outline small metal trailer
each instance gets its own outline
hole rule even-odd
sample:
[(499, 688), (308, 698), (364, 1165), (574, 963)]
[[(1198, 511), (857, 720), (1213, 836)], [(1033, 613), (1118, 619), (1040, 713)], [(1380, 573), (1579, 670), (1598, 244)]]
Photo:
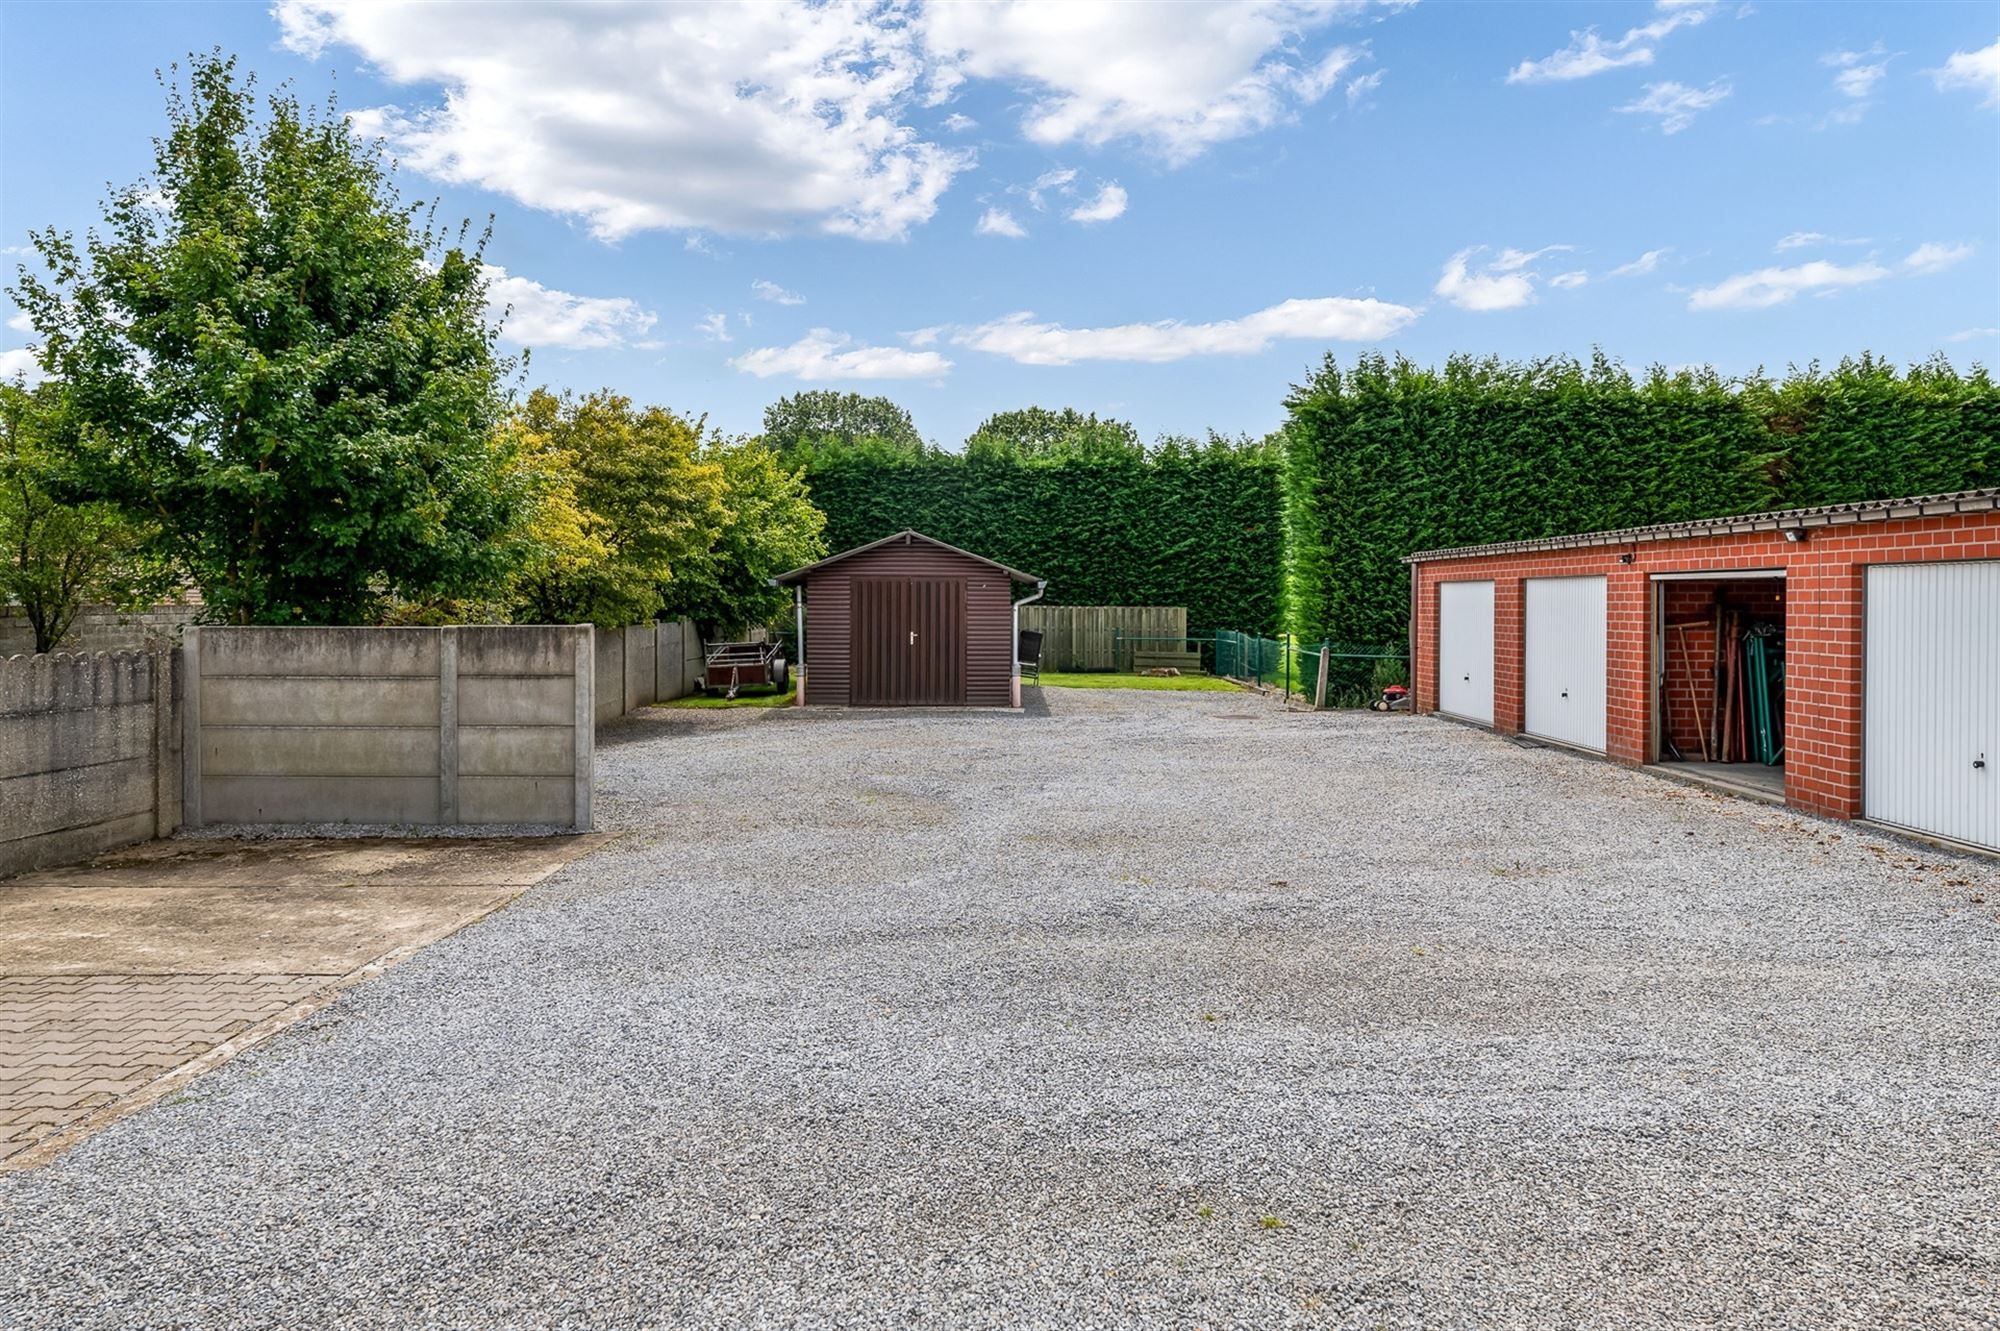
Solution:
[(734, 698), (739, 688), (748, 685), (769, 685), (781, 691), (787, 686), (789, 671), (788, 663), (782, 655), (782, 645), (777, 641), (719, 643), (709, 647), (704, 658), (703, 690), (708, 691), (724, 690), (726, 698)]

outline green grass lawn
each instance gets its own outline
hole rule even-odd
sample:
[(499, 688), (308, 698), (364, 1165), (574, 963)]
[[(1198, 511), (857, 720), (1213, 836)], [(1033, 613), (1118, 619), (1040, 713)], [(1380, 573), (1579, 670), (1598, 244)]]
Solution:
[(722, 693), (694, 694), (660, 704), (667, 707), (708, 709), (725, 708), (767, 708), (791, 705), (795, 699), (795, 691), (791, 686), (781, 693), (771, 693), (761, 686), (747, 686), (734, 700), (725, 698)]
[[(1174, 677), (1157, 677), (1126, 673), (1065, 673), (1042, 671), (1039, 682), (1048, 687), (1071, 688), (1128, 689), (1168, 691), (1240, 691), (1239, 686), (1227, 680), (1209, 676), (1185, 675)], [(1024, 680), (1024, 685), (1032, 686), (1036, 681)]]

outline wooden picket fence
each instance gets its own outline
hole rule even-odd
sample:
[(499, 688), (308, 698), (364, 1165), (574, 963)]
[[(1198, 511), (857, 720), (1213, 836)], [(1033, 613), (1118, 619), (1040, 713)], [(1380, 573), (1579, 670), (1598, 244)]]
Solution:
[(1187, 637), (1187, 615), (1185, 607), (1077, 606), (1033, 604), (1020, 608), (1020, 629), (1043, 632), (1042, 669), (1050, 671), (1105, 671), (1129, 668), (1133, 649), (1164, 648)]

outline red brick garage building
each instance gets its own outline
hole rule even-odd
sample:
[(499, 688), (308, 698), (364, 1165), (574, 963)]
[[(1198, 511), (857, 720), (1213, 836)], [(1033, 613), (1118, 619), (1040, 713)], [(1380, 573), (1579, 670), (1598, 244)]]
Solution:
[[(1044, 580), (913, 531), (907, 530), (776, 577), (773, 584), (795, 588), (805, 669), (800, 698), (802, 705), (1019, 707), (1016, 608), (1041, 596)], [(1013, 591), (1017, 583), (1034, 589), (1017, 602)]]
[(1979, 848), (2000, 850), (2000, 488), (1938, 496), (1837, 506), (1424, 552), (1410, 556), (1416, 708), (1567, 744), (1632, 764), (1680, 763), (1684, 774), (1778, 792), (1793, 807), (1840, 818), (1860, 817)]

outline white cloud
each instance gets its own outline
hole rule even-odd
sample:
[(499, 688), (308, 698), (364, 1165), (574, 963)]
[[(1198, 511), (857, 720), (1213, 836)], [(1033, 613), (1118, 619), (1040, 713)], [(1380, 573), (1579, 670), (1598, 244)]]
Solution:
[(1884, 47), (1878, 42), (1865, 51), (1840, 50), (1823, 55), (1821, 63), (1836, 70), (1833, 81), (1835, 90), (1846, 102), (1821, 118), (1815, 128), (1860, 122), (1873, 104), (1873, 94), (1878, 84), (1886, 77), (1889, 57)]
[(1171, 320), (1080, 329), (1036, 321), (1031, 313), (1018, 313), (955, 333), (953, 343), (1033, 365), (1066, 365), (1081, 361), (1171, 362), (1198, 355), (1240, 355), (1257, 353), (1279, 339), (1373, 341), (1392, 336), (1418, 317), (1418, 310), (1373, 299), (1320, 298), (1288, 300), (1241, 318), (1194, 324)]
[(1939, 90), (1967, 89), (1983, 94), (1981, 105), (2000, 108), (2000, 39), (1991, 45), (1971, 52), (1958, 51), (1948, 58), (1943, 66), (1929, 72)]
[(960, 113), (952, 113), (946, 117), (943, 123), (945, 129), (952, 133), (962, 133), (976, 127), (978, 122), (972, 118)]
[(1823, 233), (1807, 231), (1795, 231), (1781, 238), (1774, 246), (1776, 253), (1802, 248), (1832, 246), (1856, 246), (1871, 243), (1867, 237), (1842, 238)]
[(1510, 247), (1503, 248), (1488, 266), (1491, 271), (1506, 273), (1518, 271), (1547, 254), (1572, 251), (1574, 247), (1566, 244), (1557, 244), (1530, 251), (1526, 251)]
[(999, 236), (1018, 239), (1026, 236), (1027, 232), (1009, 211), (995, 207), (988, 207), (975, 225), (975, 234)]
[(1943, 272), (1974, 254), (1975, 245), (1932, 242), (1919, 246), (1892, 268), (1872, 258), (1845, 266), (1822, 260), (1789, 267), (1776, 266), (1730, 277), (1711, 286), (1697, 289), (1690, 294), (1689, 308), (1696, 311), (1722, 309), (1759, 309), (1788, 303), (1801, 294), (1827, 295), (1843, 288), (1871, 284), (1897, 275), (1922, 276)]
[(1548, 280), (1551, 286), (1560, 289), (1570, 289), (1579, 288), (1587, 284), (1589, 280), (1589, 272), (1582, 270), (1574, 270), (1555, 275)]
[(1835, 51), (1822, 57), (1822, 64), (1835, 69), (1834, 86), (1840, 94), (1851, 99), (1860, 100), (1868, 98), (1887, 72), (1886, 52), (1879, 42), (1866, 51)]
[(1503, 268), (1500, 263), (1525, 252), (1514, 250), (1503, 250), (1500, 261), (1486, 265), (1483, 272), (1472, 272), (1471, 260), (1486, 247), (1476, 246), (1461, 250), (1446, 262), (1433, 291), (1461, 309), (1486, 312), (1515, 308), (1534, 302), (1534, 274), (1519, 271), (1519, 266)]
[(737, 370), (763, 378), (783, 375), (806, 381), (918, 379), (942, 377), (953, 363), (936, 351), (915, 351), (898, 347), (857, 345), (851, 337), (818, 327), (790, 346), (761, 348), (744, 353), (728, 362)]
[(1947, 336), (1944, 341), (1954, 343), (1959, 343), (1990, 338), (2000, 338), (2000, 327), (1973, 327)]
[(643, 336), (656, 323), (656, 316), (627, 297), (586, 297), (548, 288), (532, 280), (510, 274), (503, 268), (489, 264), (485, 270), (488, 281), (487, 297), (489, 318), (502, 320), (502, 337), (511, 343), (531, 347), (557, 347), (573, 349), (615, 349)]
[(1043, 194), (1052, 191), (1065, 194), (1073, 192), (1072, 187), (1079, 173), (1073, 168), (1054, 168), (1043, 173), (1030, 185), (1023, 190), (1031, 206), (1038, 211), (1043, 211), (1048, 207)]
[(1383, 70), (1375, 70), (1365, 75), (1359, 76), (1349, 81), (1345, 89), (1346, 99), (1350, 107), (1360, 105), (1370, 96), (1379, 89), (1387, 71)]
[(938, 67), (931, 75), (932, 100), (944, 100), (966, 78), (997, 79), (1030, 91), (1022, 126), (1029, 140), (1047, 146), (1133, 140), (1176, 164), (1194, 158), (1212, 145), (1265, 129), (1324, 97), (1364, 54), (1359, 48), (1336, 47), (1314, 58), (1303, 53), (1308, 39), (1333, 22), (1366, 10), (1365, 0), (1194, 0), (1168, 5), (999, 0), (984, 4), (938, 4), (927, 7), (917, 21)]
[(1659, 118), (1661, 131), (1668, 135), (1676, 134), (1691, 125), (1698, 114), (1713, 107), (1731, 95), (1733, 89), (1726, 81), (1718, 80), (1704, 89), (1697, 89), (1672, 81), (1645, 85), (1644, 95), (1634, 101), (1614, 108), (1617, 112), (1654, 115)]
[(733, 340), (728, 330), (728, 319), (725, 313), (712, 312), (704, 316), (696, 326), (708, 340), (727, 343)]
[(1114, 220), (1126, 211), (1128, 200), (1127, 192), (1116, 183), (1107, 183), (1101, 189), (1096, 198), (1070, 211), (1068, 215), (1069, 220), (1086, 224)]
[(534, 9), (496, 2), (437, 5), (368, 3), (364, 0), (276, 0), (284, 45), (310, 57), (336, 45), (356, 51), (387, 81), (415, 87), (428, 105), (378, 107), (355, 115), (358, 130), (384, 135), (403, 164), (441, 180), (495, 189), (527, 205), (582, 219), (606, 240), (657, 228), (700, 228), (757, 235), (806, 228), (873, 239), (898, 238), (931, 217), (954, 176), (971, 165), (971, 154), (929, 143), (902, 121), (926, 65), (913, 26), (866, 0), (835, 0), (823, 5), (546, 6)]
[(805, 297), (768, 280), (759, 278), (751, 282), (751, 290), (754, 297), (760, 300), (787, 306), (806, 304)]
[(17, 311), (6, 320), (6, 326), (10, 329), (23, 333), (33, 333), (35, 329), (29, 315), (24, 311)]
[(1606, 41), (1594, 28), (1571, 32), (1569, 45), (1539, 60), (1523, 60), (1507, 74), (1507, 83), (1538, 83), (1576, 80), (1623, 67), (1649, 65), (1654, 61), (1658, 42), (1678, 28), (1701, 24), (1716, 11), (1712, 3), (1676, 3), (1672, 0), (1661, 0), (1654, 21), (1628, 30), (1620, 39)]
[(1840, 265), (1821, 260), (1792, 267), (1775, 266), (1729, 277), (1718, 283), (1691, 292), (1688, 303), (1691, 310), (1758, 309), (1788, 303), (1801, 293), (1824, 293), (1843, 288), (1871, 283), (1891, 276), (1891, 270), (1871, 260), (1849, 265)]
[(1671, 252), (1671, 247), (1662, 247), (1644, 253), (1636, 259), (1611, 270), (1609, 275), (1614, 277), (1643, 275), (1655, 272), (1662, 258)]
[(0, 382), (12, 383), (19, 381), (30, 387), (40, 383), (46, 377), (34, 352), (26, 348), (0, 350)]
[(1968, 244), (1950, 244), (1931, 242), (1921, 245), (1902, 261), (1903, 268), (1912, 274), (1925, 275), (1941, 272), (1957, 265), (1975, 252), (1975, 246)]

